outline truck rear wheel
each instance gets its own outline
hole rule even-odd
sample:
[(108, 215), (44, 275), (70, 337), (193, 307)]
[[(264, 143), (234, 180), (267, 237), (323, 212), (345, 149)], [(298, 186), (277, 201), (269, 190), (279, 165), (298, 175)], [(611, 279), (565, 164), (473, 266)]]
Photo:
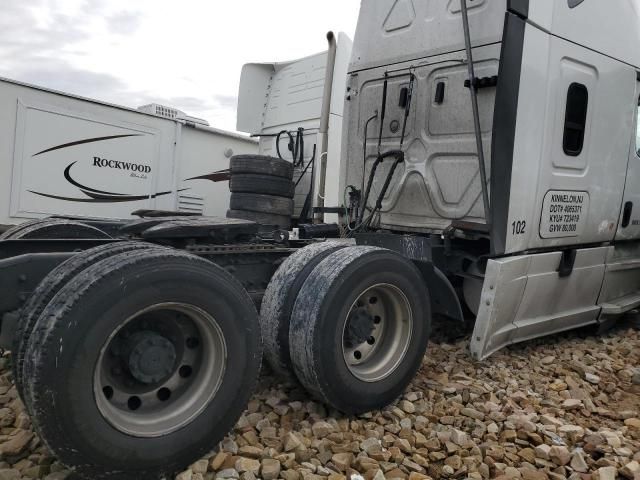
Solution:
[[(163, 248), (152, 244), (137, 242), (117, 242), (96, 247), (75, 255), (51, 271), (42, 281), (28, 299), (23, 308), (17, 325), (12, 348), (12, 365), (15, 385), (21, 398), (25, 398), (23, 388), (23, 368), (26, 349), (30, 335), (36, 322), (45, 308), (61, 288), (79, 273), (95, 263), (120, 253), (152, 248)], [(30, 411), (30, 405), (25, 401), (26, 408)]]
[(236, 422), (249, 399), (258, 378), (262, 351), (257, 313), (249, 295), (232, 275), (206, 260), (182, 252), (151, 250), (116, 255), (85, 269), (63, 287), (45, 309), (36, 324), (29, 342), (24, 368), (26, 393), (32, 405), (34, 425), (44, 442), (60, 460), (83, 478), (99, 479), (114, 478), (124, 479), (158, 478), (171, 475), (212, 450)]
[(0, 238), (4, 240), (33, 239), (106, 239), (111, 238), (108, 234), (97, 228), (77, 221), (58, 219), (43, 219), (19, 225), (5, 232)]
[(333, 253), (319, 264), (308, 277), (299, 293), (293, 309), (289, 336), (291, 359), (297, 377), (306, 389), (319, 400), (345, 413), (356, 414), (384, 407), (397, 398), (408, 385), (420, 366), (427, 347), (430, 327), (430, 311), (428, 291), (419, 271), (410, 261), (392, 251), (371, 247), (349, 247)]
[(309, 275), (319, 263), (332, 253), (348, 245), (335, 242), (324, 242), (302, 248), (286, 259), (273, 276), (265, 293), (260, 313), (260, 320), (264, 345), (264, 352), (265, 358), (275, 373), (285, 380), (290, 381), (295, 379), (289, 351), (289, 326), (293, 307), (300, 289)]

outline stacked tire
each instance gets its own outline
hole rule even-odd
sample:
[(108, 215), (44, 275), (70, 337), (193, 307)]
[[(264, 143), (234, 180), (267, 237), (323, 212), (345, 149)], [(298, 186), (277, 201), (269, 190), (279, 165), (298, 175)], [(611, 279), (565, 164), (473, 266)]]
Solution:
[(240, 155), (232, 157), (230, 164), (231, 177), (230, 181), (231, 201), (227, 217), (250, 220), (263, 225), (286, 229), (290, 228), (294, 207), (295, 186), (293, 180), (293, 164), (285, 160), (267, 156), (255, 155)]

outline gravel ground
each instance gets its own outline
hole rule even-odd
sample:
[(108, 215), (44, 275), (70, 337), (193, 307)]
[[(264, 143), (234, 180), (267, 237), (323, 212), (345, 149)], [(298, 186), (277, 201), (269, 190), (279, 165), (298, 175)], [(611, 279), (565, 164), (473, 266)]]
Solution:
[[(347, 418), (314, 402), (299, 388), (279, 385), (269, 373), (264, 374), (257, 393), (231, 435), (222, 442), (220, 452), (198, 462), (177, 476), (175, 480), (232, 479), (298, 480), (465, 479), (578, 479), (583, 480), (640, 479), (640, 333), (628, 324), (599, 337), (590, 329), (507, 348), (484, 362), (474, 363), (467, 352), (468, 340), (431, 345), (421, 370), (403, 397), (394, 406), (357, 418)], [(10, 357), (4, 356), (0, 381), (0, 480), (44, 478), (48, 480), (64, 479), (68, 473), (46, 452), (30, 429), (30, 422), (16, 396), (7, 367)]]

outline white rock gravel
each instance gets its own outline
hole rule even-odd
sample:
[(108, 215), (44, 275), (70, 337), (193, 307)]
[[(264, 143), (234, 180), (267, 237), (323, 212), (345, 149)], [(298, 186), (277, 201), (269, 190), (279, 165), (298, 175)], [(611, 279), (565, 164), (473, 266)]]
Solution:
[[(355, 418), (347, 418), (314, 402), (298, 387), (281, 385), (268, 373), (262, 377), (260, 388), (232, 433), (220, 445), (220, 451), (182, 471), (175, 480), (242, 479), (325, 480), (456, 479), (593, 480), (640, 479), (640, 350), (640, 332), (630, 328), (620, 328), (600, 338), (583, 331), (532, 342), (504, 350), (483, 363), (473, 363), (467, 351), (467, 339), (453, 344), (431, 345), (422, 368), (403, 397), (386, 409)], [(30, 429), (30, 423), (12, 385), (6, 356), (0, 360), (0, 396), (0, 480), (43, 478), (49, 480), (62, 480), (68, 474), (42, 446)]]

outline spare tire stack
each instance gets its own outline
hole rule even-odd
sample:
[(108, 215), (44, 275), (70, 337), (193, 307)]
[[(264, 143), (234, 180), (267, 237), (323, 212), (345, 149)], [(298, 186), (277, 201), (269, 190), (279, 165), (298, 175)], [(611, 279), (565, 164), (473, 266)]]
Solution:
[(290, 228), (294, 207), (295, 186), (293, 180), (293, 164), (285, 160), (267, 156), (255, 155), (239, 155), (231, 158), (230, 167), (230, 189), (231, 193), (230, 208), (227, 213), (227, 218), (234, 218), (251, 220), (261, 224), (286, 229)]

